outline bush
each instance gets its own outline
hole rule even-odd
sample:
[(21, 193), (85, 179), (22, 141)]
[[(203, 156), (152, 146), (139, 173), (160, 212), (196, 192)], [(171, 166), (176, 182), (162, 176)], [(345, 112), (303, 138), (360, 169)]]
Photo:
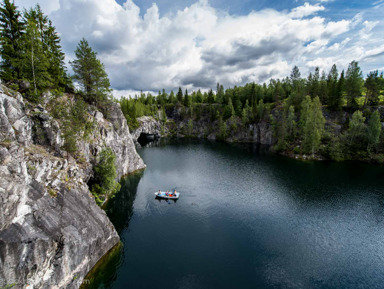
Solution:
[(112, 150), (108, 147), (103, 149), (99, 155), (99, 160), (98, 164), (94, 166), (94, 176), (90, 183), (91, 191), (94, 196), (96, 201), (98, 205), (102, 205), (108, 198), (112, 198), (116, 192), (120, 190), (120, 184), (115, 180), (117, 175), (116, 170), (115, 163), (116, 157)]

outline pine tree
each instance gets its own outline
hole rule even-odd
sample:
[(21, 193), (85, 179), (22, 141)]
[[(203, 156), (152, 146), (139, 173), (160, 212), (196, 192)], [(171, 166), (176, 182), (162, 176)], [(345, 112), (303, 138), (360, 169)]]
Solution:
[(190, 95), (189, 96), (188, 91), (186, 88), (185, 92), (184, 101), (184, 105), (187, 107), (191, 107), (192, 105), (192, 99)]
[(26, 32), (24, 35), (24, 56), (22, 77), (32, 83), (34, 95), (37, 97), (38, 93), (53, 86), (53, 79), (48, 70), (50, 63), (47, 54), (47, 50), (42, 40), (42, 36), (43, 32), (39, 29), (43, 29), (44, 21), (40, 19), (41, 23), (39, 23), (39, 18), (45, 18), (38, 14), (42, 11), (37, 9), (31, 9), (25, 12), (25, 20), (27, 24), (26, 28)]
[(53, 87), (58, 89), (60, 88), (64, 88), (67, 86), (72, 86), (71, 80), (68, 76), (66, 72), (65, 61), (65, 55), (62, 51), (60, 43), (60, 38), (57, 33), (56, 28), (53, 26), (51, 21), (49, 19), (47, 29), (45, 30), (44, 43), (43, 43), (46, 47), (49, 64), (48, 71), (53, 81)]
[(8, 0), (4, 0), (0, 9), (0, 54), (1, 58), (0, 67), (0, 76), (3, 81), (7, 82), (13, 80), (17, 80), (22, 78), (22, 66), (23, 62), (22, 49), (22, 40), (25, 29), (25, 24), (16, 6)]
[(353, 110), (358, 109), (358, 105), (356, 99), (356, 97), (360, 97), (362, 92), (363, 81), (362, 72), (358, 64), (358, 62), (354, 61), (352, 61), (349, 65), (346, 75), (345, 83), (345, 87), (347, 94), (347, 104), (349, 108)]
[(176, 104), (176, 100), (177, 100), (173, 91), (173, 89), (170, 94), (168, 99), (168, 103), (174, 104), (175, 102)]
[(87, 41), (83, 38), (79, 43), (75, 51), (76, 59), (71, 63), (74, 73), (73, 78), (78, 81), (80, 85), (82, 90), (85, 94), (87, 101), (93, 102), (97, 104), (101, 104), (109, 99), (111, 90), (110, 87), (110, 83), (106, 72), (104, 66), (97, 57), (97, 53), (92, 50)]
[(287, 137), (288, 141), (290, 141), (294, 139), (296, 134), (296, 118), (293, 105), (290, 105), (288, 109), (288, 110), (285, 122), (286, 123), (287, 133)]
[(380, 140), (380, 136), (382, 128), (380, 119), (380, 115), (378, 110), (376, 110), (371, 116), (368, 122), (368, 144), (369, 148), (375, 148), (378, 144)]
[(331, 69), (328, 75), (327, 81), (328, 91), (328, 99), (327, 103), (328, 103), (330, 109), (335, 110), (339, 110), (341, 106), (341, 95), (339, 95), (338, 90), (338, 81), (339, 81), (338, 77), (338, 73), (336, 65), (334, 64)]
[(372, 71), (367, 75), (365, 82), (365, 86), (367, 90), (364, 104), (365, 106), (368, 102), (370, 105), (377, 105), (379, 101), (378, 97), (380, 92), (380, 80), (378, 72), (378, 70), (374, 71)]
[(227, 107), (226, 108), (226, 117), (233, 117), (235, 115), (235, 111), (234, 107), (232, 103), (232, 99), (230, 98), (229, 98)]
[(366, 119), (363, 115), (361, 111), (357, 110), (359, 111), (354, 112), (351, 119), (350, 118), (349, 126), (347, 134), (349, 139), (350, 146), (358, 148), (364, 147), (364, 143), (366, 143), (367, 131), (367, 129), (365, 123), (365, 119)]
[(215, 100), (214, 97), (214, 95), (212, 89), (210, 89), (208, 93), (208, 100), (207, 98), (208, 103), (213, 104)]
[(290, 78), (291, 84), (293, 88), (294, 91), (300, 91), (301, 89), (301, 74), (298, 67), (296, 66), (294, 66), (291, 72)]
[(217, 87), (216, 102), (220, 104), (224, 102), (224, 94), (225, 94), (223, 85), (221, 85), (218, 83), (217, 82)]
[(315, 97), (312, 102), (308, 95), (304, 100), (302, 113), (303, 129), (303, 148), (305, 152), (314, 154), (318, 151), (321, 141), (322, 136), (324, 131), (325, 119), (322, 112), (322, 106), (319, 97)]
[(183, 93), (181, 87), (179, 87), (178, 92), (176, 96), (178, 102), (182, 103), (183, 101)]
[(196, 94), (196, 103), (202, 103), (203, 101), (203, 96), (200, 89), (199, 89)]
[(242, 121), (244, 126), (249, 122), (250, 116), (250, 108), (248, 103), (248, 99), (247, 99), (243, 109), (242, 112)]
[(328, 92), (327, 81), (326, 76), (324, 71), (323, 70), (322, 75), (320, 81), (319, 91), (318, 95), (322, 103), (327, 104), (328, 96)]

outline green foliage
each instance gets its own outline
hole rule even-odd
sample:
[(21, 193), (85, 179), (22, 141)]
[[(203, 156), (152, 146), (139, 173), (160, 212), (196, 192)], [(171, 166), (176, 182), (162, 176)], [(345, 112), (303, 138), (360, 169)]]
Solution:
[(80, 98), (69, 99), (61, 98), (57, 98), (50, 103), (50, 109), (52, 116), (60, 122), (60, 126), (64, 140), (63, 149), (69, 153), (73, 154), (77, 152), (77, 142), (81, 140), (88, 140), (89, 136), (94, 132), (95, 126), (94, 122), (90, 120), (88, 112), (87, 113), (88, 105)]
[(371, 148), (376, 148), (380, 141), (380, 137), (382, 128), (380, 119), (380, 115), (378, 110), (376, 110), (371, 116), (368, 122), (368, 146)]
[(33, 85), (33, 93), (36, 95), (40, 91), (51, 86), (52, 80), (51, 76), (48, 71), (49, 65), (47, 54), (44, 52), (46, 51), (41, 38), (41, 31), (39, 31), (39, 15), (37, 10), (31, 9), (25, 13), (25, 15), (27, 21), (27, 25), (24, 44), (25, 56), (22, 75), (24, 79), (28, 79)]
[(72, 85), (70, 81), (66, 75), (64, 63), (64, 54), (61, 50), (60, 44), (60, 40), (50, 20), (43, 13), (39, 5), (25, 11), (23, 16), (17, 11), (16, 7), (7, 0), (5, 0), (0, 10), (1, 44), (0, 54), (2, 59), (0, 66), (1, 72), (1, 78), (5, 81), (14, 81), (22, 80), (30, 82), (33, 85), (27, 93), (29, 100), (35, 101), (39, 101), (39, 95), (44, 91), (48, 89), (60, 91), (64, 91), (64, 87)]
[(178, 102), (182, 103), (183, 101), (183, 93), (181, 88), (180, 86), (178, 92), (176, 96)]
[(362, 89), (364, 81), (362, 76), (362, 72), (358, 64), (358, 62), (354, 61), (352, 61), (349, 65), (346, 75), (345, 84), (345, 88), (347, 95), (347, 104), (350, 109), (354, 110), (358, 109), (358, 106), (356, 101), (356, 97), (360, 97), (362, 93)]
[(322, 112), (322, 106), (319, 97), (315, 97), (312, 101), (308, 95), (303, 102), (302, 109), (302, 113), (301, 117), (303, 137), (303, 148), (304, 152), (313, 154), (317, 152), (320, 146), (322, 136), (324, 131), (325, 119)]
[(120, 190), (120, 184), (115, 180), (117, 176), (115, 164), (116, 157), (111, 148), (107, 147), (102, 150), (98, 156), (98, 163), (93, 167), (94, 175), (90, 183), (91, 192), (95, 197), (97, 204), (100, 205), (104, 203), (106, 199), (112, 197), (116, 192)]
[(358, 110), (358, 111), (354, 112), (351, 119), (349, 123), (349, 127), (347, 133), (347, 138), (349, 142), (349, 146), (351, 151), (356, 151), (356, 152), (364, 148), (366, 148), (367, 142), (367, 128), (365, 124), (365, 118), (362, 113), (362, 112)]
[[(148, 94), (147, 98), (143, 95), (139, 98), (128, 98), (122, 97), (119, 101), (122, 111), (127, 120), (128, 125), (130, 130), (134, 130), (139, 127), (139, 123), (137, 120), (138, 117), (145, 116), (154, 116), (156, 111), (157, 113), (157, 109), (152, 103), (152, 95)], [(163, 107), (164, 113), (162, 113), (162, 121), (166, 123), (166, 118), (165, 107)]]
[(297, 131), (296, 117), (294, 109), (294, 106), (287, 103), (285, 108), (283, 112), (282, 120), (278, 122), (272, 115), (271, 120), (274, 130), (275, 136), (279, 139), (275, 147), (276, 150), (279, 151), (285, 150), (289, 147), (291, 143), (295, 138)]
[(8, 0), (4, 0), (0, 8), (0, 26), (1, 30), (0, 35), (0, 54), (1, 58), (0, 67), (0, 75), (2, 80), (6, 82), (21, 79), (21, 75), (23, 60), (22, 40), (25, 28), (25, 24), (20, 13), (15, 5)]
[(222, 116), (217, 111), (218, 117), (217, 115), (218, 121), (218, 129), (219, 133), (217, 137), (218, 137), (219, 140), (225, 140), (227, 136), (228, 132), (227, 131), (227, 126), (225, 122), (223, 120)]
[(88, 42), (83, 38), (79, 43), (75, 51), (76, 59), (70, 63), (74, 72), (73, 78), (78, 82), (81, 87), (82, 92), (84, 92), (87, 101), (98, 105), (102, 105), (110, 99), (110, 94), (111, 92), (109, 79), (104, 67), (104, 66), (98, 58), (97, 60), (97, 53), (90, 47)]
[(379, 101), (379, 97), (381, 81), (377, 69), (376, 71), (371, 71), (367, 76), (364, 86), (365, 86), (367, 90), (364, 105), (368, 104), (373, 105), (378, 105)]
[(192, 136), (193, 130), (193, 123), (192, 119), (189, 119), (187, 125), (187, 134), (188, 136)]

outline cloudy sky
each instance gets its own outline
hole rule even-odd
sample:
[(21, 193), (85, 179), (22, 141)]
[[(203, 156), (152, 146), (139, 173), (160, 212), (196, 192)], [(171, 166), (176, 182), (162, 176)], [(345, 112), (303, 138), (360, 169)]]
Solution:
[(214, 88), (218, 81), (227, 88), (253, 81), (260, 83), (267, 81), (271, 78), (279, 78), (288, 76), (293, 66), (297, 65), (305, 76), (317, 66), (328, 72), (334, 62), (340, 70), (345, 69), (352, 60), (359, 61), (364, 73), (377, 69), (384, 70), (384, 0), (181, 0), (15, 0), (16, 6), (28, 8), (38, 3), (53, 22), (62, 38), (62, 45), (67, 57), (67, 61), (73, 59), (75, 49), (82, 36), (87, 39), (105, 65), (116, 97), (137, 91), (157, 91), (163, 88), (169, 91), (180, 86), (191, 89), (200, 88)]

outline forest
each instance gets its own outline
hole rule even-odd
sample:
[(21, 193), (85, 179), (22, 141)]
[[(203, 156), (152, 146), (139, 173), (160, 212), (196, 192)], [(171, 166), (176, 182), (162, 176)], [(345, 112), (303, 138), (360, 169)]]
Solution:
[[(194, 122), (200, 118), (202, 113), (210, 115), (210, 122), (207, 126), (213, 126), (217, 133), (218, 139), (225, 140), (234, 132), (243, 130), (251, 124), (263, 122), (270, 123), (273, 127), (274, 135), (278, 142), (272, 147), (275, 151), (286, 154), (307, 154), (335, 160), (355, 159), (383, 161), (384, 144), (381, 131), (384, 111), (380, 110), (384, 102), (383, 90), (384, 86), (383, 74), (378, 71), (371, 71), (364, 77), (358, 61), (352, 61), (348, 66), (348, 70), (339, 72), (337, 66), (333, 65), (328, 73), (317, 68), (306, 77), (302, 77), (298, 67), (294, 66), (289, 76), (283, 79), (271, 79), (268, 83), (260, 84), (252, 83), (225, 89), (222, 84), (217, 83), (216, 90), (203, 91), (199, 90), (189, 93), (187, 89), (179, 88), (176, 94), (172, 91), (168, 94), (164, 89), (154, 96), (150, 93), (137, 95), (120, 99), (122, 109), (132, 129), (138, 126), (137, 118), (144, 115), (151, 115), (158, 118), (166, 125), (167, 121), (166, 113), (176, 107), (182, 108), (182, 118), (187, 122), (191, 130)], [(327, 116), (339, 118), (343, 115), (347, 120), (340, 123), (336, 120), (325, 121)], [(159, 116), (158, 109), (163, 112)]]

